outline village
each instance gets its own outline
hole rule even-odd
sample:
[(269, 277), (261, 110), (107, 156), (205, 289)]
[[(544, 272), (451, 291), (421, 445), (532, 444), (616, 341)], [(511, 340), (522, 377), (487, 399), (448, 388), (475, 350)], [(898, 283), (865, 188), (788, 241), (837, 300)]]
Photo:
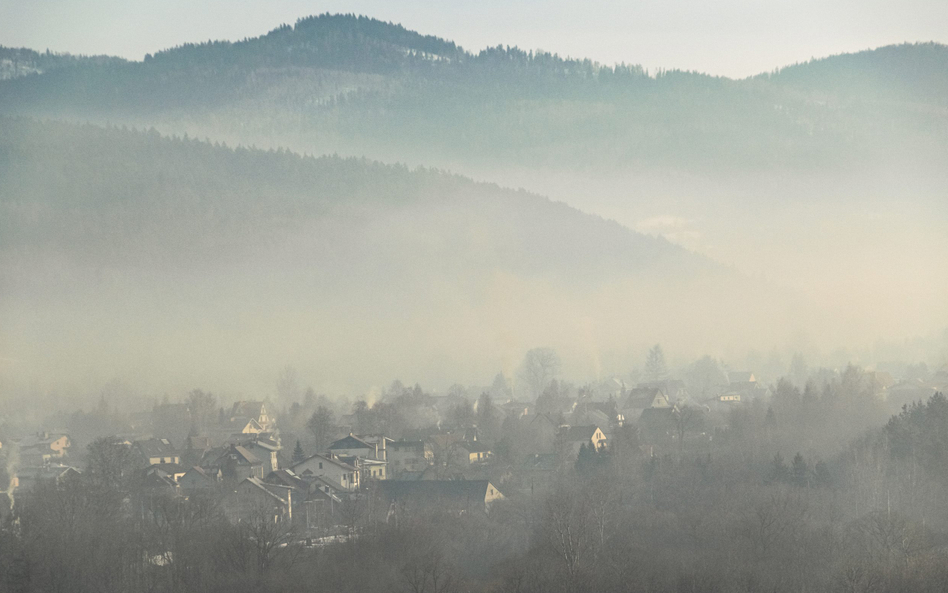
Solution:
[[(252, 521), (284, 525), (302, 542), (354, 536), (367, 522), (391, 522), (431, 510), (455, 513), (485, 513), (499, 500), (544, 497), (559, 480), (588, 471), (614, 457), (636, 460), (711, 455), (718, 441), (727, 441), (736, 411), (754, 408), (770, 419), (776, 391), (794, 389), (786, 380), (766, 386), (751, 372), (731, 372), (697, 390), (695, 381), (667, 378), (628, 385), (618, 378), (576, 389), (549, 377), (539, 377), (543, 390), (533, 401), (517, 400), (502, 373), (475, 399), (456, 389), (442, 396), (396, 383), (372, 406), (362, 399), (337, 416), (329, 399), (311, 394), (279, 410), (272, 400), (239, 401), (222, 408), (213, 395), (196, 389), (183, 402), (155, 404), (152, 410), (123, 417), (129, 430), (119, 434), (84, 434), (85, 450), (76, 450), (68, 433), (54, 429), (3, 440), (2, 446), (12, 507), (28, 499), (39, 483), (64, 483), (87, 472), (112, 471), (126, 488), (135, 513), (160, 514), (168, 501), (211, 500), (233, 524)], [(928, 397), (948, 384), (948, 368), (942, 368), (923, 380), (903, 378), (897, 383), (888, 372), (857, 371), (869, 394), (893, 407)]]

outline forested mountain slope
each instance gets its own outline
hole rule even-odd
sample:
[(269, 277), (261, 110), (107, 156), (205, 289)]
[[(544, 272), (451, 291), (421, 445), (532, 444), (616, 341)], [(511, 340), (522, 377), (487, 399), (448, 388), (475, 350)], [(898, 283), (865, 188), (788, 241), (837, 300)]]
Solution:
[(364, 17), (326, 15), (306, 18), (253, 39), (182, 46), (147, 56), (143, 62), (86, 63), (0, 84), (0, 110), (38, 115), (62, 115), (164, 124), (203, 135), (262, 145), (287, 145), (313, 152), (339, 152), (444, 165), (460, 162), (494, 165), (552, 166), (610, 171), (635, 166), (666, 166), (700, 170), (723, 167), (733, 170), (867, 168), (884, 156), (946, 147), (944, 137), (948, 48), (933, 44), (896, 46), (786, 68), (774, 75), (739, 81), (675, 71), (648, 75), (640, 66), (603, 66), (587, 61), (498, 47), (471, 54), (451, 42)]
[(302, 157), (285, 151), (234, 150), (197, 141), (118, 129), (0, 118), (0, 280), (4, 289), (5, 360), (16, 360), (17, 369), (57, 373), (128, 373), (140, 368), (146, 380), (169, 376), (184, 383), (211, 375), (267, 384), (274, 370), (291, 362), (328, 385), (364, 387), (399, 376), (451, 380), (517, 364), (525, 349), (541, 343), (556, 346), (580, 373), (622, 362), (660, 334), (666, 342), (690, 349), (768, 339), (785, 329), (767, 319), (786, 319), (789, 299), (693, 253), (541, 197), (428, 170), (412, 171), (356, 159)]

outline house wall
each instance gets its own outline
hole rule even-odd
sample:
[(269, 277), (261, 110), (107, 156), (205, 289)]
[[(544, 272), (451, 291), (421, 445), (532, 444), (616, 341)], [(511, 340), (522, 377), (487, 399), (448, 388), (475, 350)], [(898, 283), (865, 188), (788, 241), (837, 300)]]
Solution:
[(308, 469), (313, 475), (323, 477), (340, 486), (342, 490), (352, 491), (359, 488), (359, 472), (344, 468), (326, 458), (320, 456), (316, 456), (294, 465), (290, 468), (298, 475), (303, 475)]
[(428, 456), (423, 442), (416, 445), (408, 445), (390, 444), (387, 448), (386, 454), (389, 462), (388, 473), (393, 477), (397, 478), (400, 472), (406, 471), (413, 472), (423, 471), (428, 466), (429, 462)]

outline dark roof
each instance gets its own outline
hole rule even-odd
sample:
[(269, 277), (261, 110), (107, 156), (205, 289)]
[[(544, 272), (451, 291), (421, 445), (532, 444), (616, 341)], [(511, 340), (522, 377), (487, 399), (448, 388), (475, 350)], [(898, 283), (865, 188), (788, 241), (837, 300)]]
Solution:
[(217, 465), (224, 461), (232, 455), (236, 457), (236, 461), (240, 464), (258, 465), (263, 463), (258, 458), (245, 448), (239, 445), (230, 445), (217, 460)]
[(245, 416), (255, 418), (259, 416), (261, 412), (265, 410), (264, 402), (260, 401), (238, 401), (234, 403), (231, 413), (231, 416)]
[(160, 463), (158, 464), (153, 464), (146, 469), (147, 472), (158, 470), (168, 475), (181, 474), (185, 473), (187, 470), (184, 466), (174, 463)]
[(655, 398), (659, 395), (665, 395), (665, 391), (659, 387), (636, 387), (629, 391), (623, 403), (623, 408), (631, 408), (640, 407), (645, 408), (650, 407)]
[(335, 449), (367, 448), (372, 449), (376, 447), (351, 434), (332, 443), (329, 447), (330, 450)]
[(643, 424), (664, 425), (672, 423), (675, 411), (675, 408), (670, 407), (668, 408), (647, 408), (643, 411), (638, 421)]
[(166, 489), (173, 490), (177, 487), (177, 483), (173, 479), (173, 478), (162, 472), (153, 472), (146, 475), (142, 482), (142, 486), (147, 489)]
[(168, 439), (160, 438), (154, 438), (141, 441), (137, 441), (133, 444), (145, 457), (152, 457), (173, 456), (175, 453), (175, 449)]
[(490, 452), (491, 448), (482, 442), (476, 441), (472, 441), (468, 442), (464, 442), (459, 445), (470, 453), (485, 452)]
[(232, 418), (223, 424), (223, 429), (230, 431), (238, 430), (241, 431), (245, 429), (249, 423), (251, 424), (257, 429), (262, 431), (262, 428), (255, 418), (246, 416), (237, 416)]
[(583, 441), (590, 440), (598, 429), (598, 426), (594, 425), (588, 425), (586, 426), (571, 426), (562, 428), (559, 434), (560, 438), (566, 441)]
[(269, 484), (264, 482), (258, 478), (254, 477), (251, 477), (244, 480), (241, 484), (248, 484), (258, 489), (283, 504), (287, 504), (287, 492), (292, 489), (286, 486), (282, 486), (277, 484)]
[(238, 444), (248, 449), (256, 446), (271, 452), (281, 450), (281, 446), (271, 441), (264, 439), (241, 439)]
[(195, 473), (205, 479), (211, 481), (216, 481), (214, 477), (210, 475), (201, 467), (197, 466), (193, 466), (187, 470), (186, 475), (188, 474)]
[(326, 462), (331, 463), (347, 471), (356, 471), (355, 467), (342, 461), (339, 459), (317, 454), (310, 456), (303, 460), (292, 465), (291, 468), (294, 469), (304, 464), (311, 459), (318, 458)]
[(305, 482), (291, 470), (287, 469), (282, 469), (271, 472), (264, 481), (269, 484), (281, 485), (293, 488), (305, 489)]
[(466, 503), (473, 502), (483, 504), (486, 500), (489, 485), (489, 480), (384, 480), (377, 483), (381, 495), (389, 501), (406, 502), (421, 502), (435, 504), (440, 502), (457, 503), (462, 502)]

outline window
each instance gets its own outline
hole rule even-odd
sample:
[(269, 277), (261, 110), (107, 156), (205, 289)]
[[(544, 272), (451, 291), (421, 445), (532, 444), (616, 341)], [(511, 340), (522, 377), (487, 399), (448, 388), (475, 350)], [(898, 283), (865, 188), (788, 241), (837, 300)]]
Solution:
[(319, 469), (323, 469), (323, 463), (321, 462), (320, 461), (318, 465)]

